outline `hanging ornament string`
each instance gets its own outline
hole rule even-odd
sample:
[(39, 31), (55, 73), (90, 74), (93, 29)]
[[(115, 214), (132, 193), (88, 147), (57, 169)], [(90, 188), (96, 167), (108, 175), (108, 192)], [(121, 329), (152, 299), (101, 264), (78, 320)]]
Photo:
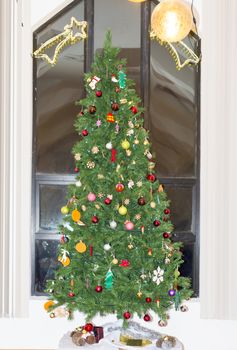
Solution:
[[(48, 40), (37, 49), (33, 54), (34, 57), (43, 59), (52, 66), (55, 66), (58, 60), (59, 53), (66, 47), (64, 46), (73, 45), (87, 38), (86, 27), (87, 29), (87, 22), (83, 21), (79, 22), (72, 16), (71, 22), (64, 27), (64, 31)], [(46, 50), (56, 45), (56, 47), (52, 58), (51, 59), (47, 53), (46, 55)], [(82, 31), (74, 32), (74, 28)]]

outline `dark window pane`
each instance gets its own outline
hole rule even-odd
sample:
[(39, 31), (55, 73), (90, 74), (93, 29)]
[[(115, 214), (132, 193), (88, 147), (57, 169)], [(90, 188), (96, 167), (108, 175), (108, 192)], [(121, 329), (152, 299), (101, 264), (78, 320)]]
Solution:
[(195, 91), (198, 87), (196, 81), (196, 68), (192, 67), (186, 67), (179, 71), (175, 68), (175, 63), (165, 47), (161, 46), (156, 40), (151, 40), (151, 47), (150, 106), (149, 120), (150, 136), (153, 146), (153, 150), (157, 156), (157, 170), (159, 175), (165, 177), (175, 176), (186, 177), (195, 176), (196, 137), (197, 127), (195, 96)]
[(194, 259), (194, 245), (192, 244), (185, 244), (181, 249), (183, 256), (184, 263), (181, 265), (180, 270), (182, 276), (191, 278), (193, 277)]
[[(135, 81), (136, 85), (136, 90), (140, 95), (140, 21), (140, 5), (127, 1), (122, 3), (117, 0), (95, 0), (95, 52), (103, 47), (104, 40), (106, 31), (110, 28), (112, 32), (112, 40), (115, 47), (122, 48), (119, 57), (127, 59), (127, 76)], [(105, 8), (108, 15), (105, 17)]]
[(191, 231), (192, 219), (192, 187), (178, 187), (170, 185), (165, 185), (165, 189), (169, 198), (171, 202), (171, 219), (173, 224), (176, 231)]
[(45, 288), (46, 280), (53, 278), (55, 269), (56, 269), (58, 264), (57, 257), (57, 253), (58, 241), (50, 240), (36, 240), (35, 245), (35, 293), (43, 293)]
[(67, 192), (67, 187), (60, 185), (40, 185), (39, 196), (40, 194), (40, 221), (39, 225), (41, 229), (46, 230), (55, 230), (60, 222), (62, 217), (60, 209), (65, 204), (65, 200)]
[[(60, 54), (57, 65), (53, 67), (49, 66), (45, 61), (37, 60), (36, 103), (36, 168), (37, 172), (50, 173), (73, 173), (74, 161), (71, 152), (72, 147), (78, 139), (73, 126), (75, 118), (79, 111), (79, 107), (75, 107), (75, 101), (80, 99), (83, 95), (84, 91), (83, 77), (84, 71), (84, 44), (82, 42), (75, 45), (66, 47)], [(66, 24), (70, 23), (71, 17), (74, 16), (79, 20), (83, 20), (84, 16), (84, 1), (49, 25), (36, 36), (38, 47), (48, 39), (60, 33)]]

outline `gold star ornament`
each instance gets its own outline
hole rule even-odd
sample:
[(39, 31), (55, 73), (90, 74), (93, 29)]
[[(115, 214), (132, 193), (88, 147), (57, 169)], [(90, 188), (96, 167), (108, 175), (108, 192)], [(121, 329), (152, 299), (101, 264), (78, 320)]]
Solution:
[[(64, 31), (48, 40), (37, 49), (33, 54), (34, 57), (43, 59), (52, 66), (55, 66), (57, 63), (59, 54), (66, 46), (73, 45), (87, 38), (86, 27), (87, 29), (87, 22), (83, 21), (79, 22), (72, 16), (71, 22), (64, 27)], [(45, 51), (56, 45), (56, 47), (52, 59)]]

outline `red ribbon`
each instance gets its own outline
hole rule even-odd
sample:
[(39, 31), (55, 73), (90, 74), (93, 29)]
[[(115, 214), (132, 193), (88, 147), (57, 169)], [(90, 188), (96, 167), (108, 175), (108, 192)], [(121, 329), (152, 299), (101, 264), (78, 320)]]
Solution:
[(112, 149), (111, 152), (111, 162), (116, 162), (116, 155), (117, 151), (114, 149)]
[(94, 246), (90, 245), (90, 256), (94, 255), (93, 254), (93, 247)]

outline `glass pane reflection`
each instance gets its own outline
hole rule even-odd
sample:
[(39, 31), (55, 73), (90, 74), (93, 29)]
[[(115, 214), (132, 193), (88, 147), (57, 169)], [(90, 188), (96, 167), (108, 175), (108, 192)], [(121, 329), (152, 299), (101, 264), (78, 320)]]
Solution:
[[(78, 140), (78, 136), (74, 130), (74, 120), (80, 109), (75, 106), (75, 101), (83, 97), (84, 91), (83, 83), (84, 65), (84, 47), (83, 42), (75, 45), (66, 47), (61, 53), (57, 65), (53, 67), (41, 60), (37, 60), (36, 100), (36, 168), (37, 172), (46, 173), (73, 173), (74, 161), (71, 152), (72, 147)], [(53, 22), (45, 29), (38, 33), (36, 38), (38, 47), (49, 38), (53, 37), (61, 32), (66, 24), (70, 23), (71, 16), (75, 16), (78, 20), (83, 20), (84, 16), (84, 2), (82, 2)]]
[(58, 266), (57, 255), (57, 250), (59, 242), (54, 240), (36, 240), (35, 245), (35, 292), (44, 293), (45, 286), (48, 279), (52, 279), (54, 275), (55, 270)]

